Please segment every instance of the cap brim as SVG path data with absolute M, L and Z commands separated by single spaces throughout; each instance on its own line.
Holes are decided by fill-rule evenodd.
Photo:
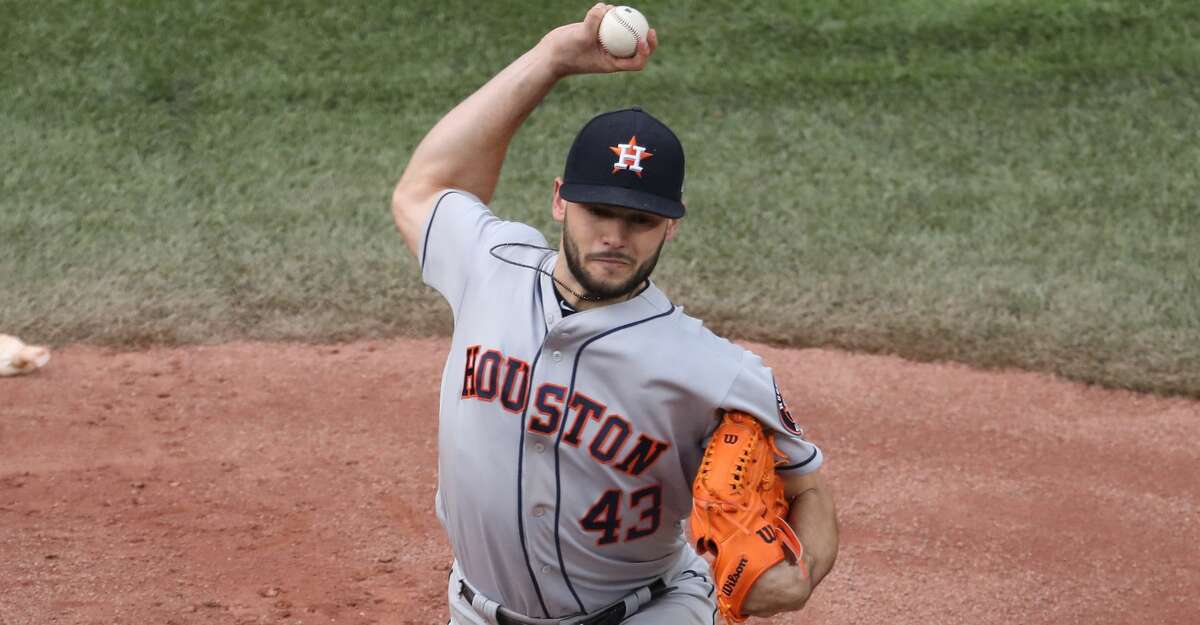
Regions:
M 560 188 L 560 196 L 571 202 L 597 204 L 608 204 L 643 211 L 671 219 L 678 219 L 684 216 L 685 210 L 684 205 L 680 202 L 642 191 L 614 186 L 573 183 L 564 183 Z

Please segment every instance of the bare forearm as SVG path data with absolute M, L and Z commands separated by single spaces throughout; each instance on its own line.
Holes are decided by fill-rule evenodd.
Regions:
M 414 152 L 400 182 L 431 190 L 452 187 L 471 192 L 485 202 L 489 202 L 495 189 L 503 161 L 512 138 L 523 122 L 559 79 L 545 50 L 535 47 L 520 57 L 447 114 L 431 129 Z
M 804 548 L 804 560 L 809 569 L 813 588 L 827 575 L 832 568 L 837 555 L 839 539 L 835 505 L 831 494 L 826 486 L 802 491 L 792 502 L 788 517 L 789 524 L 796 532 Z
M 803 567 L 791 565 L 788 561 L 779 562 L 756 581 L 743 607 L 745 613 L 760 616 L 768 616 L 786 611 L 800 610 L 807 603 L 814 588 L 831 570 L 838 551 L 838 531 L 835 506 L 831 492 L 819 472 L 785 478 L 785 492 L 791 501 L 787 521 L 796 534 L 803 547 Z
M 582 22 L 564 25 L 551 31 L 532 49 L 512 63 L 442 118 L 426 135 L 412 155 L 402 177 L 393 192 L 391 206 L 396 226 L 411 251 L 418 256 L 422 225 L 431 211 L 433 198 L 444 188 L 458 188 L 474 194 L 486 203 L 491 202 L 509 144 L 522 123 L 560 79 L 569 75 L 642 70 L 658 41 L 652 28 L 645 41 L 639 42 L 637 54 L 630 58 L 616 58 L 606 53 L 596 40 L 599 24 L 611 5 L 600 3 L 590 9 Z

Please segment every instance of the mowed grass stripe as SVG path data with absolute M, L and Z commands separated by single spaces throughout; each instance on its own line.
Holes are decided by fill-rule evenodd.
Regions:
M 1200 140 L 1199 5 L 1189 2 L 1017 1 L 900 2 L 674 2 L 643 5 L 664 42 L 650 70 L 638 75 L 572 78 L 537 110 L 512 146 L 495 205 L 500 214 L 536 224 L 555 242 L 558 230 L 548 217 L 550 187 L 576 128 L 597 111 L 638 103 L 673 125 L 689 149 L 688 214 L 681 237 L 664 255 L 658 280 L 677 302 L 729 335 L 794 345 L 821 345 L 1054 372 L 1112 386 L 1200 396 Z M 434 3 L 8 3 L 0 32 L 0 286 L 0 330 L 40 341 L 127 344 L 224 341 L 234 338 L 324 340 L 446 332 L 449 318 L 435 294 L 419 284 L 416 269 L 391 227 L 386 198 L 417 141 L 438 117 L 556 24 L 575 18 L 587 7 L 523 2 L 469 3 Z

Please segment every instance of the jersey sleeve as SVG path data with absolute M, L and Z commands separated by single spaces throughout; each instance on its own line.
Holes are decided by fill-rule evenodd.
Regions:
M 803 429 L 790 412 L 777 385 L 772 372 L 756 354 L 746 351 L 743 355 L 739 372 L 721 405 L 724 410 L 735 410 L 744 412 L 756 417 L 768 432 L 774 432 L 776 445 L 787 458 L 783 465 L 777 467 L 777 471 L 794 475 L 809 473 L 818 469 L 823 462 L 823 455 L 820 449 L 805 438 Z
M 523 224 L 504 221 L 496 217 L 480 199 L 466 191 L 448 190 L 438 195 L 424 225 L 422 237 L 419 245 L 422 280 L 441 294 L 450 305 L 456 317 L 472 276 L 482 273 L 484 263 L 489 262 L 491 247 L 501 242 L 545 242 L 537 231 Z

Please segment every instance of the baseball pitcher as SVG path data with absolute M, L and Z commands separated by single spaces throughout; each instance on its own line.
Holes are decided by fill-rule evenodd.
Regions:
M 562 229 L 555 248 L 533 227 L 500 219 L 488 209 L 509 143 L 525 119 L 559 81 L 573 75 L 642 70 L 658 45 L 652 29 L 631 59 L 610 57 L 597 42 L 599 23 L 611 5 L 597 4 L 581 22 L 558 27 L 442 118 L 417 146 L 392 196 L 396 226 L 419 261 L 422 280 L 442 294 L 453 312 L 454 331 L 440 391 L 438 515 L 454 552 L 448 588 L 450 623 L 461 625 L 713 624 L 720 615 L 732 622 L 801 608 L 834 563 L 839 538 L 832 497 L 821 476 L 822 452 L 805 438 L 761 358 L 712 333 L 671 301 L 649 278 L 665 245 L 677 236 L 683 216 L 684 149 L 675 134 L 655 117 L 636 107 L 600 114 L 581 127 L 566 157 L 563 175 L 552 180 L 551 213 Z

